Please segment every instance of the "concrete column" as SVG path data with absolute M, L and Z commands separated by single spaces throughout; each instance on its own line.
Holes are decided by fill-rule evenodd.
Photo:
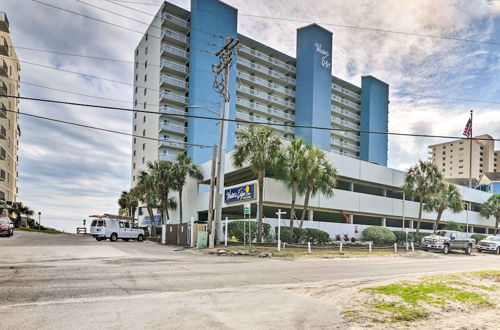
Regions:
M 410 220 L 410 223 L 409 228 L 412 229 L 414 228 L 414 221 L 412 220 Z
M 381 223 L 382 226 L 385 227 L 386 227 L 386 219 L 387 218 L 383 217 Z
M 349 184 L 349 191 L 354 191 L 354 184 L 355 183 L 351 182 Z
M 354 214 L 349 214 L 349 222 L 350 224 L 354 224 L 353 215 Z
M 486 228 L 485 230 L 485 234 L 488 235 L 489 233 L 489 228 Z
M 469 225 L 469 229 L 470 233 L 474 233 L 474 227 L 471 225 Z
M 383 197 L 387 197 L 387 189 L 383 189 Z
M 308 210 L 308 217 L 310 221 L 313 221 L 314 217 L 314 211 L 312 210 Z

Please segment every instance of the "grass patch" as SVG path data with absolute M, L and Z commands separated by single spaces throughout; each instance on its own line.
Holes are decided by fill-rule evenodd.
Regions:
M 63 232 L 57 230 L 52 228 L 46 228 L 42 230 L 34 228 L 22 227 L 21 227 L 18 229 L 25 231 L 36 232 L 52 234 L 62 234 Z
M 495 282 L 500 282 L 500 271 L 498 270 L 491 270 L 487 271 L 480 271 L 472 273 L 475 274 L 479 275 L 482 279 L 486 279 Z

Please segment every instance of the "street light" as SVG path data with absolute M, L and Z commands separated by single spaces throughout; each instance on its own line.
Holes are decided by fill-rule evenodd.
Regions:
M 38 212 L 39 220 L 39 228 L 37 229 L 41 230 L 41 212 Z

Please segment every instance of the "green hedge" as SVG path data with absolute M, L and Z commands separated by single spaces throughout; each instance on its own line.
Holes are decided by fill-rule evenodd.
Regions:
M 234 236 L 239 240 L 237 241 L 243 242 L 244 238 L 244 229 L 245 227 L 246 239 L 248 242 L 249 238 L 249 230 L 252 238 L 252 240 L 257 238 L 257 223 L 255 222 L 233 221 L 228 223 L 228 239 L 230 239 Z M 263 229 L 264 237 L 267 237 L 269 235 L 271 227 L 269 224 L 263 223 Z M 249 228 L 250 225 L 250 230 Z
M 310 242 L 313 244 L 325 244 L 329 242 L 330 238 L 328 233 L 318 229 L 306 228 L 308 229 L 298 228 L 293 228 L 293 243 L 299 244 L 300 243 L 304 243 Z M 280 238 L 282 242 L 290 242 L 290 227 L 281 227 L 281 231 Z M 275 227 L 276 237 L 277 238 L 278 227 Z
M 406 243 L 406 231 L 393 231 L 394 234 L 396 238 L 396 242 L 399 243 Z M 408 232 L 408 242 L 414 241 L 414 233 L 410 232 Z
M 488 235 L 478 234 L 475 234 L 471 235 L 471 239 L 472 238 L 476 240 L 476 243 L 486 238 L 487 236 Z
M 305 229 L 299 228 L 293 228 L 293 243 L 301 243 L 304 239 L 306 235 L 306 233 Z M 291 232 L 289 227 L 285 227 L 281 226 L 280 233 L 280 238 L 282 242 L 290 242 L 290 232 Z M 275 237 L 277 240 L 278 227 L 275 227 L 275 231 L 276 235 Z
M 394 244 L 396 241 L 396 237 L 394 233 L 388 229 L 383 227 L 379 227 L 373 226 L 375 227 L 370 227 L 365 229 L 362 233 L 363 239 L 367 241 L 372 241 L 376 245 L 385 245 Z
M 328 233 L 324 231 L 317 229 L 307 228 L 306 231 L 305 242 L 310 242 L 313 244 L 325 244 L 329 242 L 330 241 L 330 237 Z

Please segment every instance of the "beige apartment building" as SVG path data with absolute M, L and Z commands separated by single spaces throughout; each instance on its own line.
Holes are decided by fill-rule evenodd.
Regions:
M 494 151 L 494 139 L 489 135 L 488 134 L 477 136 L 472 140 L 472 152 L 471 154 L 470 140 L 458 140 L 429 146 L 429 157 L 439 169 L 445 179 L 462 179 L 469 178 L 469 169 L 472 164 L 472 178 L 478 181 L 482 173 L 489 172 L 500 172 L 500 150 Z M 472 162 L 470 161 L 472 156 Z
M 18 194 L 17 181 L 18 183 L 18 174 L 17 170 L 18 162 L 18 139 L 21 133 L 18 123 L 19 116 L 18 111 L 18 99 L 8 98 L 7 95 L 19 96 L 20 65 L 11 40 L 9 32 L 9 22 L 7 16 L 4 12 L 0 12 L 0 201 L 15 202 Z

